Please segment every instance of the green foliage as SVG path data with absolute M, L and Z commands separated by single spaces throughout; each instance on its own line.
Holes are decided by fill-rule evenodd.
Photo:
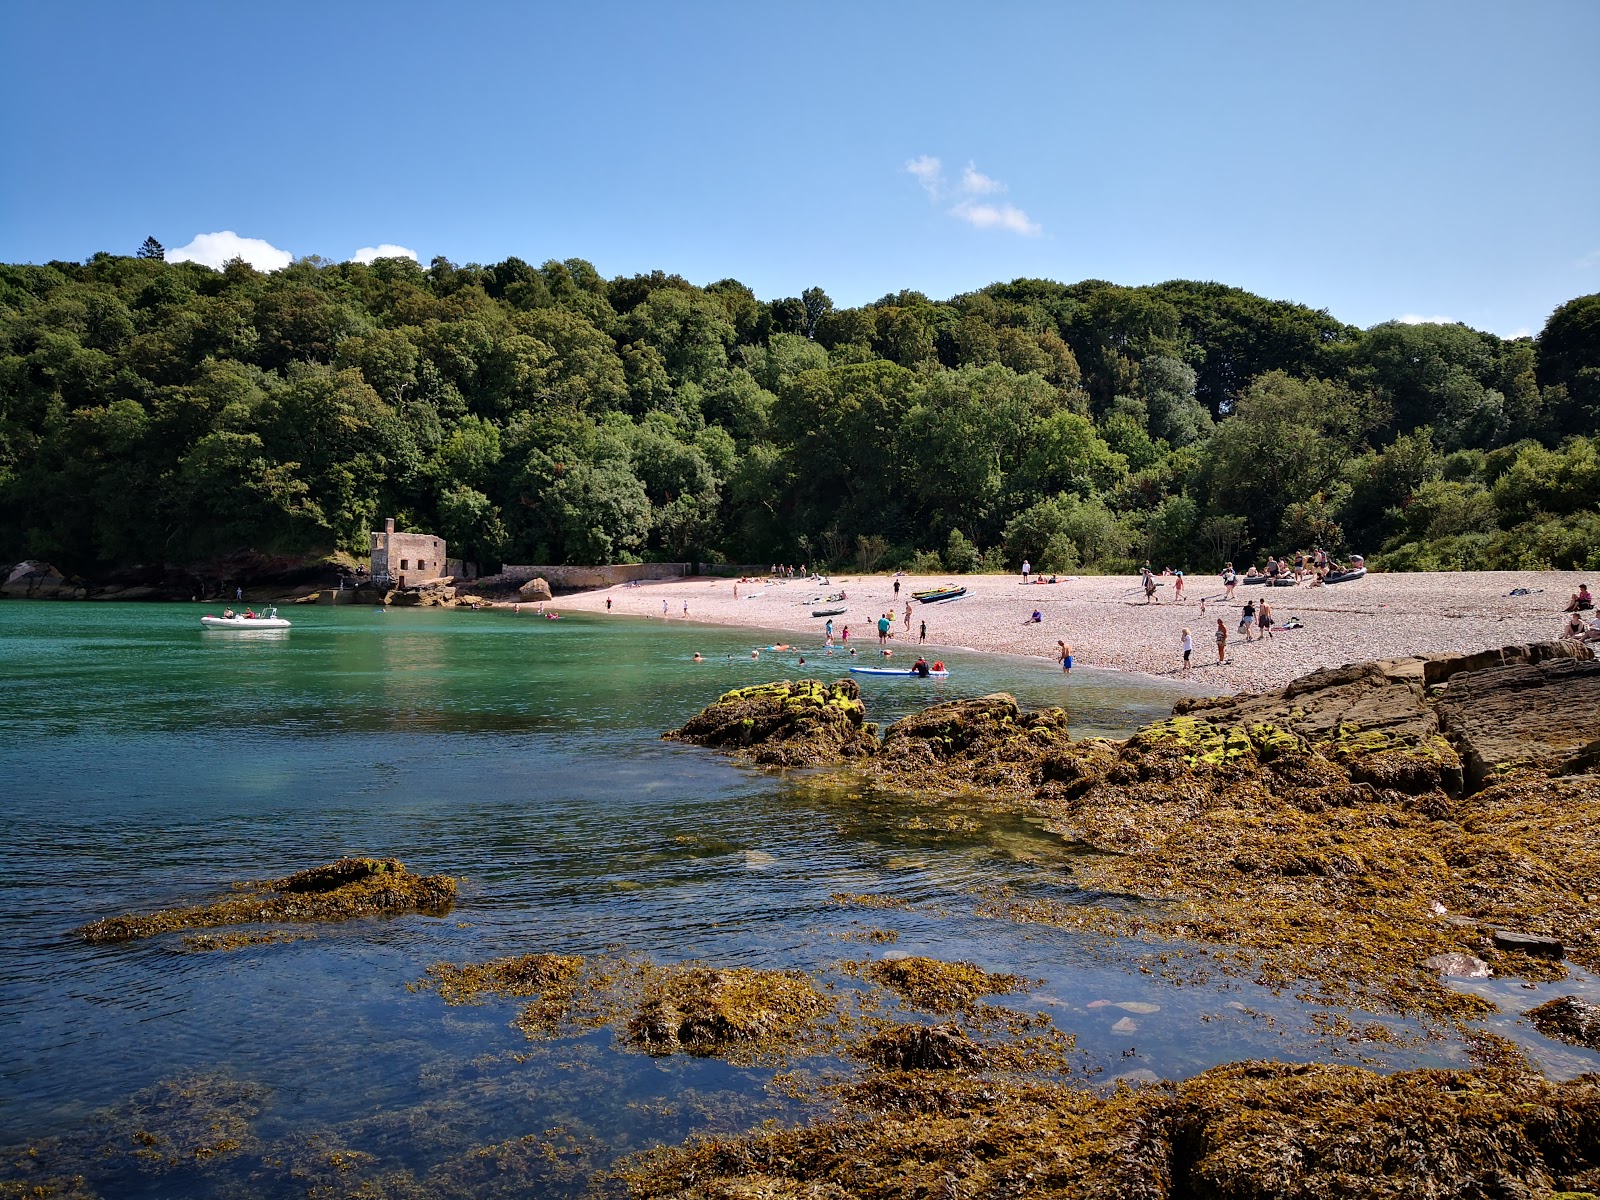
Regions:
M 976 546 L 958 529 L 952 529 L 948 536 L 943 558 L 947 569 L 956 573 L 972 573 L 981 566 L 982 557 Z
M 1318 311 L 1215 284 L 1178 281 L 1148 288 L 1019 279 L 939 302 L 906 290 L 859 308 L 839 308 L 820 288 L 766 302 L 732 278 L 701 287 L 660 271 L 607 281 L 583 259 L 474 265 L 387 259 L 369 265 L 302 260 L 279 272 L 165 263 L 153 238 L 136 256 L 0 268 L 0 561 L 41 555 L 75 571 L 257 550 L 361 552 L 380 514 L 402 514 L 477 560 L 580 561 L 635 557 L 881 564 L 892 556 L 926 570 L 1119 568 L 1135 552 L 1191 568 L 1314 542 L 1369 551 L 1389 566 L 1587 564 L 1600 496 L 1600 296 L 1581 297 L 1555 310 L 1538 339 L 1504 340 L 1460 326 L 1383 325 L 1362 334 Z

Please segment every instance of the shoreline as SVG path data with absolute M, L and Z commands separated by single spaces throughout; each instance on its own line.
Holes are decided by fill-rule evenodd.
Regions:
M 733 598 L 734 579 L 704 576 L 645 582 L 559 596 L 546 604 L 559 611 L 607 614 L 635 617 L 804 635 L 821 647 L 825 618 L 812 618 L 813 596 L 845 592 L 847 613 L 834 617 L 836 649 L 845 624 L 851 626 L 852 642 L 876 652 L 876 618 L 894 606 L 893 657 L 915 659 L 920 622 L 929 624 L 924 652 L 951 650 L 1052 660 L 1058 638 L 1072 646 L 1076 666 L 1144 675 L 1220 694 L 1276 688 L 1317 669 L 1367 660 L 1433 653 L 1467 653 L 1559 637 L 1571 593 L 1590 576 L 1580 572 L 1375 573 L 1361 580 L 1322 587 L 1265 588 L 1239 585 L 1232 601 L 1221 600 L 1222 586 L 1215 576 L 1186 578 L 1185 599 L 1175 602 L 1172 577 L 1159 577 L 1158 603 L 1144 604 L 1136 576 L 1062 576 L 1059 584 L 1021 584 L 1019 576 L 901 576 L 900 599 L 893 594 L 894 575 L 837 575 L 828 583 L 763 579 L 739 583 L 739 600 Z M 1243 604 L 1266 594 L 1279 623 L 1298 616 L 1304 628 L 1276 631 L 1268 640 L 1245 642 L 1237 630 Z M 951 582 L 968 588 L 967 597 L 928 606 L 910 600 L 910 592 Z M 1216 664 L 1214 633 L 1219 615 L 1228 633 L 1226 664 Z M 1179 641 L 1186 626 L 1195 642 L 1191 671 L 1183 672 Z M 913 608 L 909 630 L 903 617 L 908 600 Z

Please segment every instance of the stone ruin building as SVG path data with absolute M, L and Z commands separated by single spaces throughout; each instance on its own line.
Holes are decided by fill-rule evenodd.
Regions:
M 445 541 L 434 535 L 423 533 L 396 533 L 394 518 L 385 519 L 383 532 L 373 531 L 371 535 L 371 574 L 376 579 L 389 579 L 395 587 L 407 587 L 450 574 Z

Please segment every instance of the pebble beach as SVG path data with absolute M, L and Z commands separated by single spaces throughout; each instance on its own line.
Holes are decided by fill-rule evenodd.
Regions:
M 1361 580 L 1321 587 L 1239 586 L 1229 601 L 1217 576 L 1190 576 L 1178 601 L 1172 577 L 1158 577 L 1157 601 L 1146 605 L 1138 576 L 1062 576 L 1057 584 L 1023 584 L 1018 576 L 901 576 L 897 603 L 893 575 L 834 575 L 827 585 L 800 579 L 738 581 L 725 578 L 696 577 L 623 586 L 557 597 L 556 610 L 607 613 L 618 616 L 784 631 L 801 650 L 822 649 L 824 619 L 811 616 L 819 597 L 845 592 L 847 613 L 834 617 L 836 637 L 848 624 L 852 642 L 864 656 L 877 654 L 876 620 L 881 613 L 895 609 L 892 663 L 915 661 L 919 623 L 927 621 L 926 654 L 958 649 L 1053 658 L 1058 638 L 1071 645 L 1076 666 L 1137 672 L 1170 679 L 1186 678 L 1201 690 L 1222 695 L 1276 688 L 1315 669 L 1371 659 L 1426 653 L 1467 652 L 1559 637 L 1565 624 L 1564 608 L 1580 582 L 1599 583 L 1580 572 L 1371 573 Z M 1244 603 L 1268 598 L 1279 627 L 1268 639 L 1247 642 L 1237 629 Z M 966 587 L 967 596 L 926 606 L 911 599 L 912 592 L 948 584 Z M 1180 645 L 1184 628 L 1191 630 L 1195 647 L 1189 672 L 1183 673 Z M 1225 663 L 1216 662 L 1215 623 L 1220 616 L 1228 632 Z M 907 601 L 913 606 L 909 631 L 903 621 Z M 1294 617 L 1303 628 L 1280 627 Z

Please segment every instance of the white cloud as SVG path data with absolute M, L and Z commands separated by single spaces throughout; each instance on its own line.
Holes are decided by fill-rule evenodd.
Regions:
M 940 160 L 936 157 L 924 155 L 908 161 L 905 166 L 905 170 L 915 177 L 931 198 L 937 200 L 943 190 L 942 167 Z
M 950 210 L 950 214 L 980 229 L 1000 229 L 1026 236 L 1036 236 L 1042 232 L 1042 227 L 1027 216 L 1025 212 L 1010 204 L 994 205 L 963 201 Z
M 261 239 L 242 237 L 232 231 L 197 234 L 187 245 L 166 251 L 165 258 L 168 263 L 190 261 L 219 269 L 229 261 L 239 258 L 261 271 L 276 271 L 288 266 L 294 259 L 289 251 L 282 250 Z
M 419 261 L 417 253 L 409 248 L 398 245 L 385 243 L 374 247 L 362 247 L 353 256 L 353 261 L 362 264 L 370 264 L 380 258 L 408 258 L 414 261 Z
M 1529 337 L 1533 337 L 1533 331 L 1526 327 L 1521 327 L 1509 333 L 1500 335 L 1508 340 L 1512 340 Z
M 1004 183 L 979 171 L 974 162 L 968 162 L 962 171 L 959 183 L 952 186 L 945 180 L 940 159 L 928 154 L 907 161 L 904 169 L 915 178 L 934 204 L 948 205 L 947 214 L 976 228 L 1001 230 L 1024 236 L 1039 236 L 1043 228 L 1016 205 L 981 202 L 975 197 L 994 195 L 1008 190 Z
M 1416 314 L 1404 314 L 1394 319 L 1399 323 L 1411 325 L 1432 324 L 1440 324 L 1447 325 L 1460 323 L 1454 318 L 1445 316 L 1424 316 Z
M 1007 189 L 1004 184 L 977 171 L 974 163 L 969 162 L 963 170 L 962 183 L 962 191 L 969 195 L 983 195 L 1003 192 Z

